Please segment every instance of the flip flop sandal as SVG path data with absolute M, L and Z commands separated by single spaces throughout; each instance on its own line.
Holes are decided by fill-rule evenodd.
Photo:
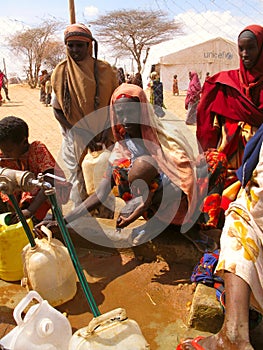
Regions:
M 187 339 L 177 346 L 176 350 L 183 350 L 183 347 L 184 343 L 188 343 L 194 348 L 192 349 L 201 350 L 205 350 L 202 346 L 198 344 L 199 341 L 205 338 L 206 337 L 200 336 L 197 337 L 193 339 Z
M 210 237 L 204 234 L 202 234 L 203 238 L 198 239 L 194 239 L 186 233 L 182 234 L 189 240 L 193 243 L 198 250 L 203 253 L 208 252 L 212 252 L 219 248 L 218 247 L 217 243 Z

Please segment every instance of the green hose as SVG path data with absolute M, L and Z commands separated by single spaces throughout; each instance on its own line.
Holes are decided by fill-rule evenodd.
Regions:
M 28 224 L 19 206 L 15 196 L 10 194 L 8 196 L 14 207 L 16 212 L 18 215 L 24 229 L 31 246 L 31 247 L 35 247 L 36 245 L 36 243 L 34 237 Z
M 67 246 L 70 255 L 78 277 L 85 295 L 87 299 L 92 312 L 95 318 L 101 315 L 101 314 L 97 306 L 83 271 L 78 258 L 73 244 L 67 228 L 61 212 L 61 210 L 57 203 L 56 197 L 53 193 L 51 194 L 47 194 L 51 203 L 53 212 L 57 221 L 62 235 L 66 246 Z

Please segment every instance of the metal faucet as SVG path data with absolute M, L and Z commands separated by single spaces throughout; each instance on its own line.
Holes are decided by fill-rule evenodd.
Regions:
M 31 191 L 35 187 L 39 187 L 43 188 L 48 191 L 53 189 L 52 185 L 48 181 L 44 180 L 49 177 L 63 182 L 67 180 L 65 179 L 49 173 L 44 174 L 39 172 L 36 179 L 32 172 L 27 171 L 23 171 L 6 168 L 0 168 L 0 191 L 8 195 L 12 195 L 16 189 L 20 189 L 24 191 Z

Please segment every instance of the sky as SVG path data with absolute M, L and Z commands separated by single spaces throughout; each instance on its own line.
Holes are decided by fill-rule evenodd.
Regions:
M 170 18 L 182 24 L 183 31 L 183 35 L 175 37 L 173 40 L 163 43 L 151 48 L 148 60 L 148 68 L 146 64 L 145 70 L 148 69 L 150 64 L 158 63 L 160 57 L 170 53 L 199 43 L 219 36 L 236 42 L 238 34 L 246 25 L 253 24 L 258 24 L 263 25 L 263 0 L 147 0 L 128 0 L 124 1 L 116 0 L 75 0 L 75 9 L 77 22 L 82 22 L 87 24 L 90 20 L 94 20 L 98 16 L 116 10 L 124 9 L 155 10 L 161 10 L 166 12 Z M 3 59 L 4 59 L 8 74 L 21 74 L 22 64 L 7 48 L 6 42 L 6 38 L 26 26 L 31 27 L 37 25 L 44 18 L 48 18 L 52 17 L 69 24 L 69 0 L 46 0 L 40 4 L 38 0 L 10 0 L 1 2 L 0 31 L 0 69 L 3 69 Z M 100 58 L 104 59 L 113 64 L 115 60 L 114 55 L 108 53 L 112 52 L 106 48 L 100 47 L 99 52 Z M 128 72 L 136 69 L 131 58 L 124 61 L 116 62 L 118 66 L 124 66 Z

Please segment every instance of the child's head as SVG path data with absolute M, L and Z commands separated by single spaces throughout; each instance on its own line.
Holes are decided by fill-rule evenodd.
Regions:
M 13 116 L 9 116 L 0 120 L 0 148 L 4 156 L 17 159 L 28 150 L 28 127 L 27 123 L 23 120 L 17 117 Z
M 157 163 L 151 156 L 147 155 L 142 155 L 144 156 L 139 157 L 134 161 L 132 166 L 128 174 L 128 180 L 131 186 L 132 190 L 132 192 L 138 192 L 141 194 L 145 192 L 145 190 L 149 190 L 149 186 L 150 186 L 152 182 L 158 174 L 158 167 Z

